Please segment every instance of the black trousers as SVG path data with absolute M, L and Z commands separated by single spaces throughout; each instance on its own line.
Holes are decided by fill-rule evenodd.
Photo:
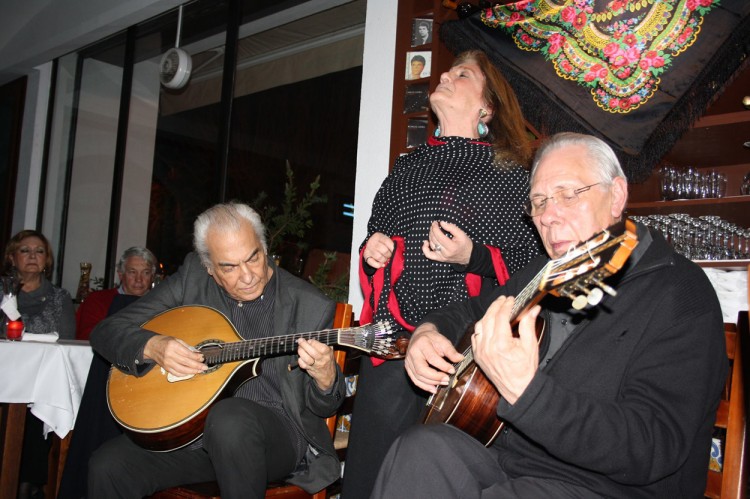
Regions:
M 173 486 L 217 480 L 224 499 L 264 498 L 267 481 L 281 480 L 296 468 L 296 452 L 285 425 L 274 412 L 249 400 L 238 398 L 230 398 L 219 402 L 209 411 L 204 432 L 202 449 L 183 449 L 163 453 L 147 451 L 136 445 L 124 435 L 109 440 L 96 451 L 89 462 L 88 498 L 139 498 Z
M 407 376 L 403 361 L 388 361 L 375 368 L 367 357 L 361 359 L 357 391 L 354 404 L 342 486 L 342 499 L 361 499 L 369 497 L 375 482 L 379 468 L 391 445 L 400 434 L 410 427 L 419 423 L 427 398 L 427 393 L 415 387 Z
M 372 494 L 372 499 L 404 497 L 416 499 L 456 499 L 525 498 L 586 499 L 600 497 L 585 489 L 560 481 L 531 477 L 509 478 L 498 463 L 499 450 L 489 449 L 472 437 L 452 426 L 440 424 L 414 427 L 397 440 L 386 456 Z

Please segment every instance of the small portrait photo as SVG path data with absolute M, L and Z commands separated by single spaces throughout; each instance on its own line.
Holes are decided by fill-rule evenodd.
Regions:
M 412 32 L 412 39 L 411 46 L 414 47 L 432 43 L 432 37 L 433 19 L 417 18 L 413 19 Z
M 431 64 L 431 51 L 417 51 L 415 52 L 407 52 L 406 57 L 406 66 L 405 74 L 406 80 L 414 80 L 422 78 L 426 78 L 430 76 Z

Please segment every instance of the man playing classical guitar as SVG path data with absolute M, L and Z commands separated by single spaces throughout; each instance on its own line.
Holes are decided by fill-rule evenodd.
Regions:
M 372 498 L 525 497 L 583 498 L 604 497 L 703 497 L 713 424 L 727 369 L 722 317 L 716 295 L 701 269 L 678 254 L 657 234 L 640 225 L 634 228 L 638 241 L 623 268 L 600 287 L 609 293 L 595 306 L 602 293 L 586 293 L 594 284 L 584 285 L 578 311 L 572 308 L 570 299 L 547 294 L 516 314 L 521 322 L 514 321 L 514 297 L 520 301 L 526 286 L 547 264 L 566 259 L 572 248 L 620 220 L 627 200 L 627 182 L 612 149 L 596 137 L 574 134 L 557 134 L 539 149 L 531 174 L 530 199 L 526 207 L 553 262 L 540 257 L 495 291 L 432 313 L 413 333 L 405 362 L 408 375 L 418 387 L 433 393 L 453 381 L 453 374 L 463 357 L 453 345 L 474 322 L 470 354 L 502 398 L 491 408 L 505 424 L 488 447 L 453 424 L 417 425 L 393 444 L 381 469 Z M 538 344 L 535 327 L 537 317 L 545 319 L 546 329 Z
M 152 452 L 139 447 L 124 435 L 103 444 L 90 461 L 88 498 L 140 498 L 171 486 L 217 480 L 224 498 L 264 498 L 267 480 L 286 480 L 314 493 L 338 478 L 340 466 L 323 418 L 335 412 L 344 399 L 344 383 L 330 347 L 318 341 L 299 339 L 296 357 L 282 356 L 264 360 L 262 374 L 242 384 L 232 396 L 218 402 L 209 410 L 202 438 L 171 452 Z M 183 305 L 205 305 L 224 313 L 244 339 L 261 338 L 322 329 L 331 327 L 336 306 L 313 286 L 276 267 L 266 254 L 265 229 L 257 213 L 242 203 L 217 204 L 200 215 L 194 224 L 194 252 L 188 255 L 179 271 L 131 306 L 100 323 L 91 334 L 91 346 L 121 370 L 141 377 L 150 369 L 160 369 L 176 383 L 190 383 L 179 378 L 200 375 L 208 369 L 203 354 L 177 338 L 148 331 L 140 326 L 161 312 Z M 167 411 L 168 406 L 149 409 Z

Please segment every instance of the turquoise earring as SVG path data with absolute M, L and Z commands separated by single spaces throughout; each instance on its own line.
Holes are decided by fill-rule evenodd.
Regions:
M 488 115 L 487 111 L 484 109 L 480 109 L 479 116 L 479 121 L 477 127 L 477 131 L 480 138 L 485 138 L 489 133 L 489 129 L 487 125 L 481 120 Z
M 484 122 L 480 121 L 477 128 L 478 132 L 480 138 L 484 138 L 488 135 L 489 131 L 488 127 L 487 126 Z
M 441 132 L 440 125 L 438 124 L 434 131 L 433 136 L 437 138 L 438 137 L 440 136 Z

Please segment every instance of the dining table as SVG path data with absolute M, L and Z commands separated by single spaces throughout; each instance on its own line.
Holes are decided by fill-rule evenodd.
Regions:
M 74 427 L 93 354 L 88 341 L 58 339 L 50 335 L 34 335 L 26 333 L 20 342 L 0 338 L 0 395 L 2 427 L 0 431 L 1 445 L 0 452 L 0 498 L 15 497 L 17 488 L 26 412 L 27 406 L 33 415 L 42 421 L 44 434 L 49 438 L 66 439 Z M 52 488 L 56 491 L 56 484 L 48 484 Z

